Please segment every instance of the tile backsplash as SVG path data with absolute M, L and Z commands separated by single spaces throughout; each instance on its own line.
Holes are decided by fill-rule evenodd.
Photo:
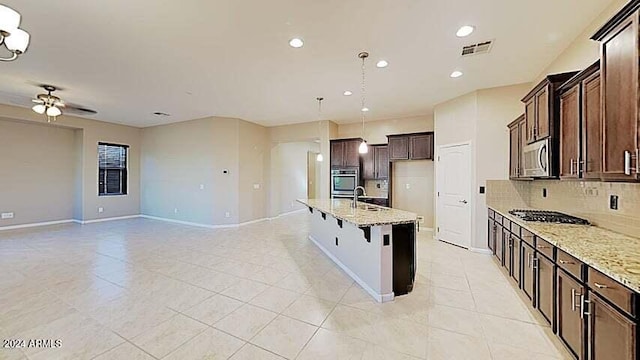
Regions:
M 388 197 L 388 180 L 365 180 L 365 188 L 367 195 L 371 196 L 382 197 Z
M 640 184 L 627 183 L 594 182 L 550 180 L 520 181 L 487 181 L 487 204 L 502 207 L 524 207 L 558 211 L 585 218 L 597 226 L 635 237 L 640 237 Z M 609 209 L 611 195 L 616 195 L 618 199 L 618 210 Z

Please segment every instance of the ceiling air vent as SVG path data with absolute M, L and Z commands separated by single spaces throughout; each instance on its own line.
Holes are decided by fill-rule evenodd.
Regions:
M 480 54 L 484 54 L 488 53 L 491 49 L 493 44 L 493 40 L 492 40 L 480 43 L 466 46 L 463 47 L 462 52 L 462 57 L 476 55 Z

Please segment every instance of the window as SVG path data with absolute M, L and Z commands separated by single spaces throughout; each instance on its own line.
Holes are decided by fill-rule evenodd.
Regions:
M 99 196 L 116 195 L 127 195 L 127 167 L 128 145 L 122 145 L 103 143 L 98 143 L 98 161 L 99 165 L 98 178 L 98 192 Z

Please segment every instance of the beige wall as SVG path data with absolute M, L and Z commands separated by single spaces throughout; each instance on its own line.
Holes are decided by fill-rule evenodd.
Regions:
M 564 51 L 536 76 L 536 83 L 543 79 L 547 74 L 551 74 L 584 69 L 599 59 L 599 42 L 590 40 L 591 36 L 626 4 L 630 0 L 614 0 L 609 7 L 592 22 Z
M 142 182 L 143 186 L 142 213 L 146 215 L 208 225 L 236 224 L 267 217 L 270 160 L 268 130 L 261 126 L 237 119 L 221 118 L 207 118 L 142 129 Z
M 319 148 L 319 144 L 314 142 L 290 142 L 278 144 L 271 149 L 271 177 L 273 186 L 271 188 L 271 217 L 275 216 L 304 208 L 304 206 L 295 200 L 307 197 L 308 167 L 308 152 L 318 152 Z
M 431 131 L 433 130 L 433 115 L 424 115 L 424 116 L 372 121 L 365 123 L 365 139 L 370 144 L 387 144 L 387 135 Z M 338 124 L 338 138 L 362 138 L 362 123 L 351 123 L 349 124 Z
M 75 133 L 73 129 L 0 119 L 0 212 L 13 212 L 15 217 L 11 219 L 0 220 L 0 226 L 6 226 L 29 223 L 72 219 L 74 215 L 76 184 L 76 152 Z
M 486 200 L 484 195 L 479 193 L 479 186 L 485 186 L 487 179 L 508 179 L 509 134 L 506 126 L 523 112 L 523 106 L 519 99 L 530 90 L 530 84 L 515 85 L 481 90 L 465 95 L 436 106 L 434 115 L 437 153 L 439 146 L 450 144 L 469 142 L 471 146 L 472 197 L 471 203 L 472 209 L 472 232 L 471 247 L 477 249 L 486 249 Z
M 123 216 L 136 215 L 140 213 L 140 168 L 139 164 L 140 152 L 139 140 L 140 134 L 140 129 L 128 126 L 108 123 L 66 115 L 59 117 L 55 123 L 47 124 L 44 118 L 29 109 L 6 105 L 0 105 L 0 118 L 24 121 L 31 124 L 36 124 L 49 128 L 68 128 L 77 130 L 72 140 L 75 151 L 73 157 L 77 167 L 73 169 L 74 175 L 73 185 L 75 194 L 70 201 L 74 209 L 72 216 L 78 220 L 84 221 L 97 219 Z M 97 181 L 98 174 L 97 151 L 97 144 L 101 141 L 129 145 L 129 160 L 128 169 L 129 173 L 128 196 L 115 196 L 99 197 Z M 28 221 L 21 222 L 16 220 L 16 224 L 21 224 L 45 221 L 34 218 Z M 38 143 L 43 140 L 39 136 L 27 140 L 33 144 Z M 104 213 L 98 213 L 98 207 L 103 207 Z

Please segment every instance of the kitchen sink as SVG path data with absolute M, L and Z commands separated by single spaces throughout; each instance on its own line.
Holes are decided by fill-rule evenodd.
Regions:
M 369 211 L 381 211 L 386 210 L 385 208 L 377 206 L 367 205 L 359 205 L 358 208 L 362 210 Z

